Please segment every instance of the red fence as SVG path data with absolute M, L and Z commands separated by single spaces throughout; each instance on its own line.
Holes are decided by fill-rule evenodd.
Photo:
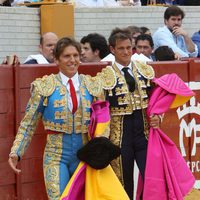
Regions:
M 13 139 L 14 141 L 15 131 L 15 122 L 14 101 L 14 77 L 13 68 L 9 66 L 1 66 L 0 69 L 0 195 L 0 199 L 13 200 L 15 196 L 15 191 L 16 187 L 15 182 L 16 182 L 14 173 L 12 172 L 8 166 L 7 159 L 8 161 L 8 154 L 12 145 Z
M 34 135 L 31 143 L 22 160 L 19 165 L 22 170 L 21 176 L 17 176 L 12 172 L 7 163 L 8 157 L 12 143 L 21 119 L 23 117 L 27 101 L 30 96 L 30 84 L 35 78 L 40 77 L 46 74 L 57 73 L 58 69 L 53 65 L 22 65 L 17 67 L 5 66 L 0 66 L 0 200 L 11 200 L 15 199 L 22 200 L 47 200 L 43 179 L 42 164 L 42 158 L 46 136 L 44 132 L 42 124 L 40 123 Z M 176 73 L 197 93 L 196 97 L 192 98 L 190 102 L 178 109 L 170 110 L 166 115 L 162 127 L 168 136 L 176 143 L 196 178 L 196 187 L 200 189 L 200 105 L 198 102 L 200 98 L 200 61 L 196 60 L 192 61 L 188 60 L 188 61 L 155 62 L 151 63 L 155 70 L 157 77 L 167 73 Z M 89 64 L 82 64 L 79 69 L 80 74 L 81 73 L 94 75 L 109 63 L 91 63 Z

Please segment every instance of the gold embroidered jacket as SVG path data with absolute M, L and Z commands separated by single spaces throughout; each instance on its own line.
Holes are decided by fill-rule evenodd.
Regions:
M 11 150 L 11 154 L 14 153 L 21 157 L 24 153 L 27 147 L 31 140 L 33 134 L 37 126 L 39 119 L 42 118 L 43 123 L 46 130 L 54 131 L 58 133 L 62 133 L 71 134 L 72 132 L 77 134 L 81 133 L 85 136 L 88 131 L 88 127 L 90 120 L 90 106 L 94 98 L 94 97 L 101 98 L 102 96 L 102 88 L 101 84 L 93 84 L 93 82 L 97 83 L 96 77 L 95 82 L 92 77 L 83 75 L 79 75 L 80 83 L 80 105 L 78 109 L 74 115 L 71 114 L 68 107 L 67 97 L 68 93 L 66 87 L 61 82 L 59 75 L 52 75 L 37 79 L 32 83 L 32 87 L 31 98 L 30 98 L 27 106 L 25 115 L 21 123 L 12 148 Z M 86 139 L 83 138 L 83 143 L 87 142 Z
M 154 76 L 154 71 L 151 66 L 142 63 L 136 62 L 134 64 L 132 63 L 133 74 L 135 79 L 136 84 L 136 88 L 134 92 L 133 93 L 129 92 L 124 76 L 122 75 L 120 71 L 114 63 L 113 68 L 115 72 L 116 81 L 115 86 L 111 89 L 107 89 L 106 92 L 106 98 L 110 103 L 110 111 L 112 116 L 117 115 L 133 114 L 132 113 L 133 111 L 139 109 L 143 109 L 147 108 L 148 100 L 148 91 L 150 88 L 150 80 L 155 77 Z

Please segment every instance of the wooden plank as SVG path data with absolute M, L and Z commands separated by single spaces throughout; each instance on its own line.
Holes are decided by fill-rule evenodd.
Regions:
M 1 148 L 0 153 L 0 163 L 3 162 L 7 162 L 9 153 L 10 153 L 10 150 L 12 146 L 14 139 L 14 137 L 10 137 L 12 138 L 0 138 L 0 150 Z
M 45 186 L 43 182 L 34 182 L 30 183 L 26 183 L 22 184 L 22 199 L 25 200 L 25 199 L 28 200 L 28 199 L 35 200 L 46 200 L 48 199 L 46 193 Z
M 14 108 L 13 110 L 14 100 L 14 95 L 13 91 L 14 93 L 13 89 L 1 89 L 0 92 L 0 113 L 4 113 L 13 112 Z
M 30 158 L 28 159 L 22 160 L 21 165 L 22 174 L 21 175 L 21 179 L 22 183 L 26 183 L 42 181 L 43 183 L 43 158 Z
M 13 113 L 5 114 L 0 114 L 0 138 L 13 137 L 14 137 L 15 133 L 14 134 L 15 130 L 15 126 L 14 115 L 14 111 Z
M 189 62 L 187 61 L 161 61 L 159 62 L 150 62 L 149 64 L 153 67 L 155 71 L 156 77 L 159 77 L 166 74 L 171 73 L 176 73 L 183 81 L 188 82 L 189 80 Z
M 0 189 L 0 200 L 17 200 L 15 189 L 15 184 L 11 184 L 13 185 L 9 185 L 1 186 Z
M 24 89 L 20 89 L 20 96 L 24 98 L 21 98 L 20 104 L 22 105 L 20 105 L 21 111 L 21 112 L 25 112 L 26 107 L 29 99 L 31 95 L 30 90 L 30 88 L 22 88 Z
M 40 8 L 40 16 L 41 28 L 41 32 L 42 34 L 50 31 L 56 33 L 56 35 L 60 38 L 68 36 L 73 37 L 74 35 L 74 6 L 72 5 L 54 4 L 56 5 L 42 5 Z M 62 25 L 59 24 L 62 22 Z
M 48 65 L 40 65 L 36 64 L 34 65 L 28 64 L 26 65 L 22 65 L 18 66 L 15 70 L 15 73 L 17 73 L 17 80 L 16 80 L 19 84 L 19 88 L 30 88 L 30 84 L 37 78 L 43 77 L 45 75 L 49 75 L 53 73 L 58 73 L 58 68 L 54 65 L 56 64 Z
M 14 87 L 13 71 L 13 67 L 12 66 L 2 65 L 0 67 L 0 89 L 13 89 Z
M 12 184 L 14 184 L 16 182 L 15 179 L 15 175 L 14 173 L 8 164 L 8 162 L 6 161 L 4 162 L 0 162 L 0 189 L 1 187 L 2 186 Z

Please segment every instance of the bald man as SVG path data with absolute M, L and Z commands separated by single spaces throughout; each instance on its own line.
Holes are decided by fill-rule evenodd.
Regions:
M 52 32 L 49 32 L 45 33 L 41 36 L 40 41 L 39 50 L 40 54 L 33 55 L 27 56 L 29 57 L 25 60 L 24 64 L 45 64 L 52 63 L 54 62 L 53 51 L 56 44 L 58 40 L 58 38 L 56 34 Z

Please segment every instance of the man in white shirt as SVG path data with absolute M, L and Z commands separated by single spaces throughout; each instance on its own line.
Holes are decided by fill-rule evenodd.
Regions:
M 187 33 L 182 27 L 182 21 L 185 15 L 185 14 L 182 9 L 176 6 L 171 6 L 166 9 L 166 10 L 164 14 L 164 18 L 165 26 L 160 28 L 153 34 L 153 38 L 154 44 L 155 49 L 159 47 L 160 46 L 169 46 L 174 52 L 176 56 L 176 58 L 185 57 L 197 57 L 198 53 L 198 51 L 197 46 L 193 43 L 191 39 Z
M 138 36 L 135 41 L 136 51 L 137 54 L 142 54 L 151 60 L 154 61 L 155 59 L 152 53 L 153 51 L 154 46 L 152 37 L 151 36 L 151 35 L 146 34 L 142 34 Z
M 45 33 L 41 36 L 40 41 L 39 50 L 40 54 L 33 55 L 27 56 L 29 57 L 25 60 L 24 64 L 46 64 L 53 63 L 54 61 L 53 51 L 56 44 L 58 40 L 58 38 L 56 34 L 52 32 L 49 32 Z

